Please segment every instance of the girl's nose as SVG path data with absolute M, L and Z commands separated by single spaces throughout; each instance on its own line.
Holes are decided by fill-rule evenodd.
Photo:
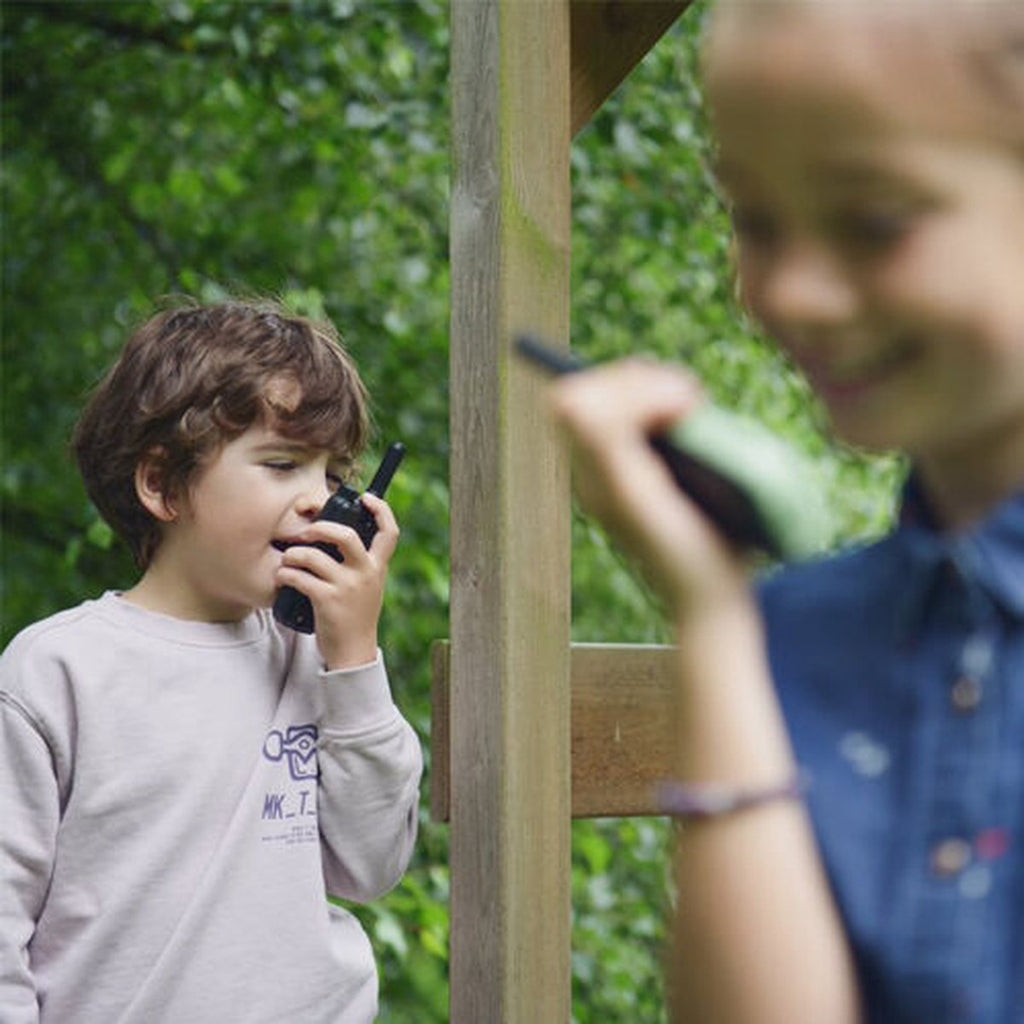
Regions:
M 785 330 L 797 327 L 814 327 L 840 324 L 850 320 L 858 310 L 858 291 L 843 263 L 823 246 L 794 242 L 777 251 L 747 283 L 744 292 L 753 311 L 766 323 Z

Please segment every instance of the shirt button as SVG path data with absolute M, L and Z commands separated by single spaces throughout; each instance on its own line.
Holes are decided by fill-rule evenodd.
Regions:
M 974 844 L 977 855 L 983 860 L 995 860 L 1005 855 L 1010 849 L 1012 838 L 1011 832 L 1007 828 L 999 827 L 992 827 L 979 832 L 975 838 Z
M 947 878 L 958 874 L 970 863 L 972 855 L 971 845 L 967 840 L 957 837 L 951 837 L 938 842 L 931 850 L 931 867 L 934 874 L 942 878 Z
M 981 703 L 983 688 L 979 680 L 971 676 L 962 676 L 956 680 L 952 687 L 950 696 L 952 705 L 957 712 L 964 713 L 974 712 Z

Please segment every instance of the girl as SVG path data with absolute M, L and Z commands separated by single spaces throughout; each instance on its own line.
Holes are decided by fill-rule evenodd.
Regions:
M 632 361 L 566 377 L 556 385 L 553 405 L 574 446 L 580 495 L 639 559 L 668 599 L 675 619 L 679 653 L 677 782 L 665 807 L 687 820 L 676 845 L 678 887 L 673 988 L 679 1018 L 699 1022 L 975 1021 L 1008 1024 L 1024 1015 L 1024 381 L 1024 5 L 994 1 L 749 0 L 724 3 L 713 22 L 707 49 L 707 89 L 719 143 L 720 175 L 734 218 L 741 299 L 809 378 L 841 439 L 858 446 L 905 450 L 913 464 L 898 528 L 879 544 L 785 571 L 752 592 L 741 559 L 676 488 L 645 439 L 693 411 L 702 400 L 697 383 L 684 372 Z

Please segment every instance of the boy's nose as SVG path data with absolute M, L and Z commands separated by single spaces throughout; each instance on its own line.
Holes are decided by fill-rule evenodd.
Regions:
M 764 321 L 784 328 L 824 326 L 844 323 L 856 315 L 858 304 L 857 288 L 840 260 L 818 246 L 793 244 L 775 255 L 769 266 L 764 269 L 757 287 L 757 294 L 750 297 L 755 310 Z
M 325 481 L 322 480 L 318 483 L 311 483 L 303 489 L 297 498 L 296 505 L 298 512 L 305 517 L 312 519 L 317 516 L 328 499 L 331 493 Z

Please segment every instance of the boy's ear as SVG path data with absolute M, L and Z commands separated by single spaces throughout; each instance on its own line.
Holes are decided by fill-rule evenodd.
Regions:
M 165 468 L 166 452 L 161 448 L 155 448 L 150 450 L 140 459 L 135 472 L 135 488 L 139 501 L 148 512 L 161 522 L 171 522 L 176 519 L 178 513 L 171 496 L 165 489 Z

